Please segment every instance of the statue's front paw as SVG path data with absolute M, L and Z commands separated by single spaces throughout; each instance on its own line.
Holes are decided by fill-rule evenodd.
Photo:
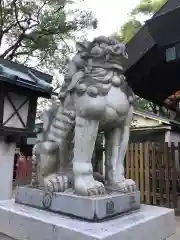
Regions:
M 69 188 L 70 182 L 67 176 L 63 175 L 53 174 L 45 178 L 43 182 L 43 186 L 45 190 L 45 191 L 56 192 L 63 192 L 67 190 Z
M 126 193 L 131 192 L 135 192 L 137 189 L 136 183 L 131 179 L 124 179 L 124 180 L 117 182 L 114 184 L 116 189 L 121 192 Z
M 75 179 L 75 192 L 77 195 L 86 196 L 103 195 L 107 192 L 106 191 L 103 183 L 93 180 L 95 179 L 91 176 L 82 176 Z

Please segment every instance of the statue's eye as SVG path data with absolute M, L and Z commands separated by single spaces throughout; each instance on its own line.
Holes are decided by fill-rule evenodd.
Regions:
M 121 49 L 120 48 L 119 46 L 115 46 L 114 49 L 115 50 L 117 51 Z
M 85 58 L 87 55 L 87 53 L 85 52 L 81 53 L 80 52 L 80 57 Z

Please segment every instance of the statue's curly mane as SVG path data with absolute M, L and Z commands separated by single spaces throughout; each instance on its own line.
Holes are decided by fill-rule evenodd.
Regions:
M 125 50 L 125 45 L 116 40 L 102 36 L 97 38 L 92 42 L 77 43 L 77 53 L 69 64 L 67 73 L 59 95 L 60 99 L 63 100 L 67 94 L 67 93 L 75 90 L 78 95 L 82 95 L 86 92 L 89 96 L 93 97 L 106 95 L 109 91 L 112 85 L 118 87 L 123 86 L 122 89 L 128 95 L 129 88 L 125 80 L 122 64 L 123 59 L 127 58 L 127 54 Z M 132 90 L 130 94 L 132 96 Z

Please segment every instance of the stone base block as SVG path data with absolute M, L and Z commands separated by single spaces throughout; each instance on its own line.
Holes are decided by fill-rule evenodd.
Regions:
M 74 195 L 73 193 L 45 193 L 41 190 L 28 187 L 18 187 L 15 195 L 15 199 L 16 203 L 18 203 L 34 207 L 41 209 L 45 209 L 57 213 L 66 214 L 75 217 L 81 218 L 85 220 L 94 221 L 98 221 L 112 217 L 127 212 L 136 210 L 140 208 L 140 193 L 139 191 L 132 193 L 127 194 L 123 194 L 118 192 L 109 192 L 109 194 L 102 196 L 86 197 Z
M 0 235 L 3 234 L 10 237 L 5 239 L 27 240 L 25 239 L 32 240 L 117 240 L 121 239 L 123 240 L 127 239 L 132 240 L 161 240 L 167 238 L 175 233 L 175 225 L 174 210 L 151 206 L 142 205 L 139 211 L 109 220 L 98 223 L 85 221 L 58 214 L 14 203 L 15 202 L 9 200 L 7 201 L 0 202 Z M 85 207 L 83 210 L 86 211 Z

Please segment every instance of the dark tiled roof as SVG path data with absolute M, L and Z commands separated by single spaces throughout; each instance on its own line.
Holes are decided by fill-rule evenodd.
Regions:
M 134 65 L 149 51 L 156 45 L 156 42 L 150 32 L 148 26 L 148 24 L 146 24 L 141 27 L 141 28 L 135 35 L 127 44 L 127 51 L 130 57 L 129 58 L 124 64 L 124 67 L 125 71 L 129 69 L 130 67 Z M 180 7 L 180 0 L 168 0 L 160 9 L 160 10 L 155 13 L 153 17 L 149 20 L 149 22 L 155 18 L 160 16 L 177 8 Z
M 43 95 L 40 93 L 51 94 L 52 90 L 51 84 L 52 80 L 52 76 L 49 75 L 36 70 L 31 68 L 29 68 L 23 65 L 19 64 L 0 58 L 0 81 L 25 88 L 30 89 L 33 91 L 39 92 L 39 96 Z
M 165 4 L 154 14 L 152 18 L 154 18 L 158 16 L 174 9 L 178 7 L 179 5 L 180 7 L 180 1 L 178 0 L 167 0 Z
M 145 98 L 150 101 L 160 105 L 165 105 L 164 100 L 170 95 L 180 89 L 179 80 L 180 73 L 179 66 L 180 61 L 179 59 L 169 62 L 166 61 L 166 48 L 174 44 L 180 43 L 180 33 L 178 23 L 180 20 L 180 0 L 168 0 L 160 10 L 156 12 L 154 16 L 145 23 L 142 27 L 135 35 L 127 44 L 127 51 L 129 55 L 129 59 L 124 63 L 125 74 L 127 78 L 127 81 L 132 88 L 135 93 L 141 97 Z M 167 107 L 177 111 L 178 111 L 177 107 L 172 105 Z M 171 83 L 169 83 L 169 79 L 171 79 Z
M 146 26 L 147 24 L 150 33 L 154 40 L 158 45 L 159 47 L 163 46 L 167 46 L 178 42 L 180 41 L 179 25 L 177 23 L 179 22 L 180 18 L 180 4 L 174 9 L 170 10 L 166 12 L 163 12 L 155 17 L 150 19 L 147 21 L 146 22 Z
M 39 78 L 44 79 L 44 81 L 51 83 L 52 81 L 52 76 L 39 71 L 32 68 L 29 68 L 24 65 L 16 63 L 12 61 L 7 60 L 2 58 L 0 58 L 0 64 L 4 65 L 5 67 L 15 69 L 13 70 L 19 71 L 23 73 L 27 74 L 29 69 Z
M 138 32 L 127 44 L 127 52 L 129 56 L 129 58 L 124 64 L 124 66 L 125 70 L 129 69 L 129 68 L 141 59 L 154 45 L 155 47 L 155 42 L 152 37 L 148 30 L 148 27 L 145 25 L 144 24 Z

